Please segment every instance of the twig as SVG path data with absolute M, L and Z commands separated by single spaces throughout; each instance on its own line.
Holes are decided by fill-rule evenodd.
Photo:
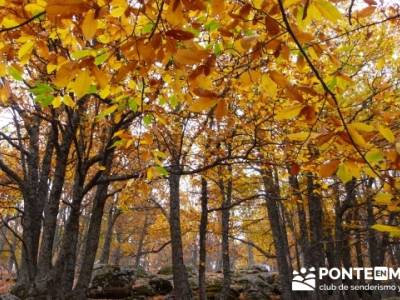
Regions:
M 17 25 L 10 27 L 0 29 L 0 33 L 1 33 L 14 30 L 15 29 L 17 29 L 23 26 L 40 17 L 45 14 L 45 11 L 43 11 L 33 16 L 29 19 L 28 19 L 21 23 Z
M 320 74 L 318 70 L 314 65 L 302 46 L 298 39 L 294 33 L 289 23 L 288 18 L 286 14 L 282 0 L 278 0 L 278 2 L 282 16 L 288 32 L 292 38 L 302 54 L 313 72 L 327 94 L 332 97 L 333 100 L 336 107 L 337 112 L 345 130 L 350 139 L 351 143 L 356 151 L 362 159 L 367 165 L 381 180 L 385 182 L 385 181 L 382 177 L 373 167 L 368 161 L 365 157 L 361 150 L 355 142 L 353 137 L 350 132 L 347 124 L 345 120 L 338 101 L 335 94 L 329 88 Z

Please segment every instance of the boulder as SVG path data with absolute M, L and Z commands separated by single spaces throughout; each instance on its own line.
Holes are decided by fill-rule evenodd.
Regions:
M 132 300 L 136 300 L 147 299 L 154 296 L 163 296 L 168 294 L 172 292 L 173 287 L 171 281 L 167 279 L 161 275 L 157 275 L 152 277 L 147 279 L 143 278 L 138 279 L 132 287 L 132 296 L 128 299 Z
M 172 275 L 173 273 L 173 269 L 171 265 L 169 265 L 161 267 L 157 274 L 164 275 Z
M 108 265 L 101 265 L 96 267 L 93 271 L 92 279 L 87 292 L 87 297 L 95 299 L 102 299 L 106 298 L 113 299 L 121 299 L 127 297 L 131 295 L 131 289 L 133 284 L 135 280 L 134 274 L 135 274 L 134 270 L 127 268 L 122 268 L 118 266 Z

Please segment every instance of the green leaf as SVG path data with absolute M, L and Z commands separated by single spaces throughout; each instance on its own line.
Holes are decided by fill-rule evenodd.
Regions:
M 148 114 L 144 116 L 143 121 L 145 125 L 150 125 L 152 122 L 153 118 L 151 114 Z
M 163 176 L 168 176 L 168 172 L 164 167 L 160 166 L 156 166 L 155 168 L 160 175 Z
M 217 21 L 213 20 L 209 22 L 205 25 L 205 29 L 210 32 L 217 30 L 220 26 L 220 25 Z
M 48 105 L 52 104 L 52 103 L 54 99 L 54 94 L 53 96 L 54 91 L 53 87 L 45 83 L 39 83 L 34 87 L 30 89 L 30 90 L 35 97 L 35 101 L 36 101 L 43 106 L 47 107 Z
M 80 50 L 72 52 L 71 56 L 72 58 L 77 60 L 85 57 L 90 56 L 92 55 L 92 51 L 88 49 L 83 49 L 85 50 Z
M 373 150 L 368 151 L 366 155 L 365 156 L 366 160 L 372 165 L 377 165 L 381 162 L 384 161 L 384 157 L 382 152 L 380 150 L 376 149 L 371 149 Z
M 214 54 L 218 56 L 219 55 L 222 53 L 222 48 L 220 43 L 215 43 L 214 46 Z
M 128 105 L 130 109 L 134 112 L 137 112 L 138 106 L 138 105 L 136 101 L 136 100 L 131 98 L 131 99 L 128 100 Z
M 102 119 L 107 116 L 111 114 L 116 110 L 117 110 L 118 106 L 118 104 L 115 104 L 105 109 L 98 114 L 97 119 Z
M 14 78 L 15 80 L 19 81 L 23 81 L 22 73 L 19 70 L 12 66 L 11 65 L 8 69 L 8 74 Z
M 142 31 L 144 32 L 142 33 L 148 33 L 152 32 L 154 27 L 154 23 L 152 22 L 150 22 L 145 25 L 144 26 Z
M 179 102 L 179 101 L 175 95 L 174 95 L 169 98 L 169 102 L 172 108 L 175 109 Z
M 96 66 L 97 65 L 100 65 L 106 61 L 109 56 L 110 55 L 106 52 L 104 52 L 102 53 L 97 55 L 94 62 Z

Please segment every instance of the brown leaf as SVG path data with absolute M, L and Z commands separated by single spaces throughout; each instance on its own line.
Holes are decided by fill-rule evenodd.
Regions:
M 239 13 L 240 17 L 245 18 L 247 17 L 251 10 L 252 6 L 248 3 L 246 4 L 240 9 Z
M 277 21 L 273 18 L 267 15 L 265 18 L 265 23 L 267 31 L 271 36 L 275 36 L 275 35 L 279 34 L 280 30 L 280 27 Z
M 193 88 L 193 93 L 198 96 L 201 97 L 210 98 L 214 98 L 219 97 L 218 94 L 213 91 L 204 89 L 202 88 L 195 88 L 194 90 Z
M 217 104 L 215 110 L 215 116 L 217 119 L 219 121 L 228 114 L 228 106 L 225 100 L 219 100 Z
M 180 41 L 193 39 L 195 37 L 193 33 L 186 31 L 174 29 L 175 30 L 168 30 L 166 33 L 167 36 Z
M 291 175 L 295 176 L 296 175 L 298 174 L 300 170 L 300 166 L 296 163 L 292 163 L 289 171 Z

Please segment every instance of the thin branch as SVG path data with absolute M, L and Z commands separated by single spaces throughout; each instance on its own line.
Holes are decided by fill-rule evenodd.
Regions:
M 355 142 L 353 137 L 350 132 L 348 127 L 336 96 L 331 90 L 325 82 L 318 70 L 314 65 L 298 39 L 294 33 L 291 27 L 283 4 L 283 0 L 278 0 L 279 7 L 286 27 L 289 34 L 292 38 L 307 62 L 307 63 L 322 86 L 325 92 L 330 96 L 331 96 L 342 124 L 350 140 L 352 145 L 361 158 L 367 165 L 381 180 L 385 182 L 381 175 L 379 174 L 365 157 L 361 150 Z
M 230 235 L 229 238 L 233 240 L 236 240 L 247 245 L 249 245 L 253 247 L 258 251 L 264 256 L 267 258 L 276 258 L 276 256 L 272 254 L 267 252 L 261 248 L 257 245 L 250 241 L 246 240 L 236 237 Z
M 17 29 L 29 23 L 45 14 L 45 11 L 43 11 L 33 16 L 29 19 L 28 19 L 21 23 L 17 25 L 10 27 L 0 29 L 0 33 L 1 33 L 14 30 L 15 29 Z

